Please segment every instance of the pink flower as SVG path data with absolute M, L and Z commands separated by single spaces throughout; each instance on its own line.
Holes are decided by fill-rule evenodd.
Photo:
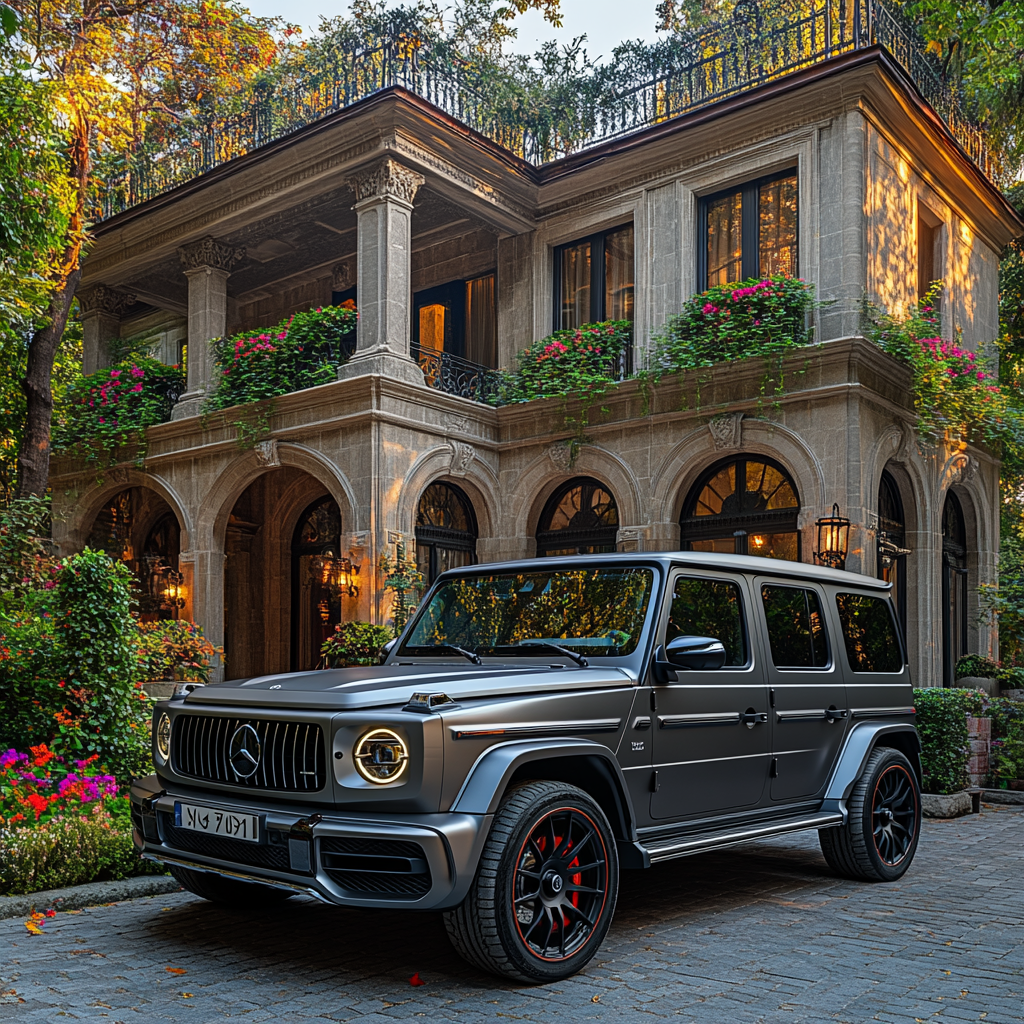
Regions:
M 140 382 L 130 389 L 133 392 L 140 392 L 143 390 L 143 386 Z
M 110 370 L 110 377 L 116 380 L 120 376 L 121 370 Z

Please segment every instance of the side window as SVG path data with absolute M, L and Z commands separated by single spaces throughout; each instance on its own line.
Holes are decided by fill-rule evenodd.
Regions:
M 725 645 L 727 666 L 744 666 L 747 662 L 747 641 L 740 592 L 736 584 L 726 581 L 703 578 L 679 577 L 676 582 L 666 632 L 666 643 L 678 636 L 704 636 L 718 639 Z
M 903 667 L 903 658 L 890 607 L 889 602 L 881 598 L 859 594 L 837 594 L 836 601 L 850 667 L 855 672 L 901 672 Z
M 829 660 L 827 637 L 819 600 L 816 591 L 786 586 L 763 585 L 761 591 L 773 664 L 778 668 L 823 668 L 828 666 Z

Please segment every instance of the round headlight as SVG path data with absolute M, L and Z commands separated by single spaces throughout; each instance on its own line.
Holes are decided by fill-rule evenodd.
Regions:
M 356 767 L 361 776 L 372 783 L 389 783 L 398 779 L 404 772 L 408 763 L 408 750 L 406 744 L 394 731 L 384 728 L 374 728 L 363 735 L 356 744 L 353 755 Z
M 165 712 L 160 715 L 155 733 L 156 741 L 156 749 L 159 756 L 164 762 L 169 761 L 171 750 L 171 721 L 168 714 Z

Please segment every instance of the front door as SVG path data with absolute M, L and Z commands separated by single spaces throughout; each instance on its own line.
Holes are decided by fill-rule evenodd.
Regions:
M 823 790 L 841 746 L 849 720 L 846 690 L 824 613 L 824 594 L 816 588 L 767 579 L 756 580 L 760 627 L 764 632 L 768 681 L 772 711 L 772 738 L 771 800 L 791 801 L 815 797 Z
M 685 571 L 671 581 L 671 602 L 660 629 L 663 644 L 680 635 L 709 636 L 723 641 L 727 653 L 725 665 L 717 671 L 677 671 L 678 682 L 654 685 L 653 694 L 656 704 L 652 714 L 655 789 L 650 800 L 653 819 L 673 819 L 747 808 L 756 805 L 762 797 L 770 757 L 767 694 L 762 667 L 755 655 L 750 630 L 749 593 L 743 577 Z

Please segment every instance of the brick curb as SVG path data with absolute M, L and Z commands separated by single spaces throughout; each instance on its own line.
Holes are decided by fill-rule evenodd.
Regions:
M 60 910 L 69 910 L 179 891 L 181 887 L 177 880 L 168 875 L 135 877 L 121 880 L 89 883 L 77 886 L 22 895 L 0 897 L 0 920 L 30 915 L 33 911 L 54 908 Z

